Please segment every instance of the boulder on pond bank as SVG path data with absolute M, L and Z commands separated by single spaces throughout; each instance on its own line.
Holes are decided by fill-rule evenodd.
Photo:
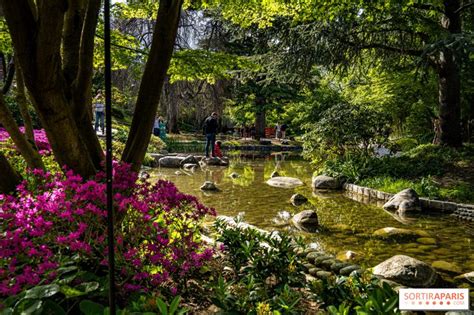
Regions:
M 403 213 L 410 212 L 418 212 L 421 210 L 420 203 L 418 195 L 415 190 L 410 188 L 401 191 L 395 195 L 391 198 L 390 198 L 388 202 L 384 204 L 383 208 L 386 210 L 398 211 Z
M 185 157 L 179 156 L 165 156 L 159 159 L 158 164 L 160 167 L 171 168 L 180 168 L 182 165 L 182 163 L 185 159 Z
M 197 165 L 198 164 L 198 160 L 192 155 L 190 155 L 186 156 L 181 162 L 182 167 L 183 166 L 187 164 L 193 164 Z
M 429 265 L 421 261 L 405 255 L 396 255 L 379 264 L 373 268 L 373 274 L 380 277 L 400 284 L 405 286 L 423 288 L 429 288 L 436 284 L 438 276 L 435 270 Z
M 209 157 L 210 158 L 205 158 L 200 161 L 204 162 L 206 165 L 215 166 L 228 166 L 229 164 L 229 162 L 227 158 Z
M 341 188 L 342 186 L 339 180 L 335 179 L 335 178 L 324 175 L 320 175 L 312 178 L 312 185 L 313 189 L 334 190 L 342 189 Z
M 295 227 L 303 231 L 312 232 L 314 232 L 317 228 L 319 226 L 318 217 L 316 212 L 312 210 L 305 210 L 293 216 L 292 220 L 291 220 Z
M 271 186 L 275 187 L 288 188 L 294 188 L 303 185 L 302 181 L 296 178 L 288 177 L 275 177 L 270 179 L 266 182 L 266 183 Z

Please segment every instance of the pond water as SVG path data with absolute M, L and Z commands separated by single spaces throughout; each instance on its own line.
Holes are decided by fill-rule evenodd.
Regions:
M 303 237 L 309 242 L 317 242 L 322 250 L 334 254 L 349 250 L 360 254 L 360 263 L 365 266 L 373 266 L 396 254 L 405 254 L 429 263 L 438 260 L 443 260 L 457 265 L 465 272 L 474 271 L 474 225 L 460 221 L 448 215 L 440 216 L 425 215 L 407 224 L 398 221 L 389 213 L 374 205 L 360 203 L 346 197 L 342 193 L 316 194 L 311 191 L 311 181 L 312 169 L 309 163 L 299 160 L 281 160 L 281 154 L 264 159 L 253 160 L 236 158 L 230 160 L 230 168 L 212 167 L 197 170 L 193 173 L 176 175 L 176 169 L 156 169 L 152 174 L 152 178 L 162 178 L 174 182 L 181 191 L 195 195 L 206 205 L 215 208 L 220 215 L 235 216 L 243 212 L 245 221 L 266 230 L 292 229 L 288 226 L 278 226 L 273 220 L 281 210 L 295 214 L 302 210 L 312 209 L 317 212 L 322 230 L 317 233 L 307 233 L 293 230 L 291 231 Z M 436 244 L 424 244 L 415 242 L 391 243 L 371 237 L 373 231 L 385 227 L 396 227 L 426 231 L 436 240 Z M 299 178 L 304 182 L 303 186 L 291 189 L 271 187 L 265 183 L 275 169 L 280 175 Z M 309 198 L 309 203 L 299 207 L 293 206 L 289 201 L 291 196 L 297 192 Z M 203 192 L 199 188 L 205 180 L 214 181 L 221 191 L 213 193 Z M 233 179 L 228 176 L 233 172 L 240 174 L 239 178 Z

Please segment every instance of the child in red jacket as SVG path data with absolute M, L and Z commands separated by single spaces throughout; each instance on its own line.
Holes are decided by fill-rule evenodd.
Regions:
M 221 141 L 217 141 L 215 144 L 214 149 L 214 155 L 215 157 L 219 157 L 219 158 L 223 157 L 223 155 L 221 151 Z

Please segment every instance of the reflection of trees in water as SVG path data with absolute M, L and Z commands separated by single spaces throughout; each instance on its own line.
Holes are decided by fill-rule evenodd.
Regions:
M 226 170 L 222 168 L 206 168 L 205 171 L 205 180 L 207 181 L 211 181 L 217 184 L 221 183 L 223 178 L 226 174 Z
M 229 167 L 225 171 L 223 179 L 224 182 L 232 182 L 232 183 L 243 187 L 247 187 L 251 185 L 255 180 L 255 171 L 253 165 L 242 165 L 238 163 L 231 163 Z M 235 178 L 230 178 L 230 174 L 235 173 L 239 174 L 239 177 Z

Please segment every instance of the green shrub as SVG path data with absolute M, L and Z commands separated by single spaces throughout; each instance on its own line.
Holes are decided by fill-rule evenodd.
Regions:
M 363 276 L 343 277 L 312 282 L 311 291 L 318 297 L 319 301 L 326 307 L 330 314 L 399 314 L 398 303 L 398 293 L 393 290 L 389 284 L 380 282 L 380 280 L 370 275 L 361 275 Z
M 300 314 L 303 310 L 299 302 L 304 298 L 301 289 L 305 284 L 302 266 L 294 250 L 301 245 L 287 234 L 266 234 L 254 229 L 238 228 L 230 228 L 224 222 L 217 220 L 214 226 L 219 236 L 217 240 L 223 243 L 224 251 L 227 257 L 226 262 L 234 272 L 231 278 L 219 277 L 217 281 L 211 285 L 212 302 L 226 312 L 250 314 L 255 314 L 255 310 L 259 310 L 260 314 L 270 314 L 271 310 L 285 314 Z
M 388 145 L 389 149 L 393 152 L 401 151 L 404 152 L 411 150 L 418 146 L 418 142 L 416 139 L 412 138 L 400 138 L 390 142 Z

